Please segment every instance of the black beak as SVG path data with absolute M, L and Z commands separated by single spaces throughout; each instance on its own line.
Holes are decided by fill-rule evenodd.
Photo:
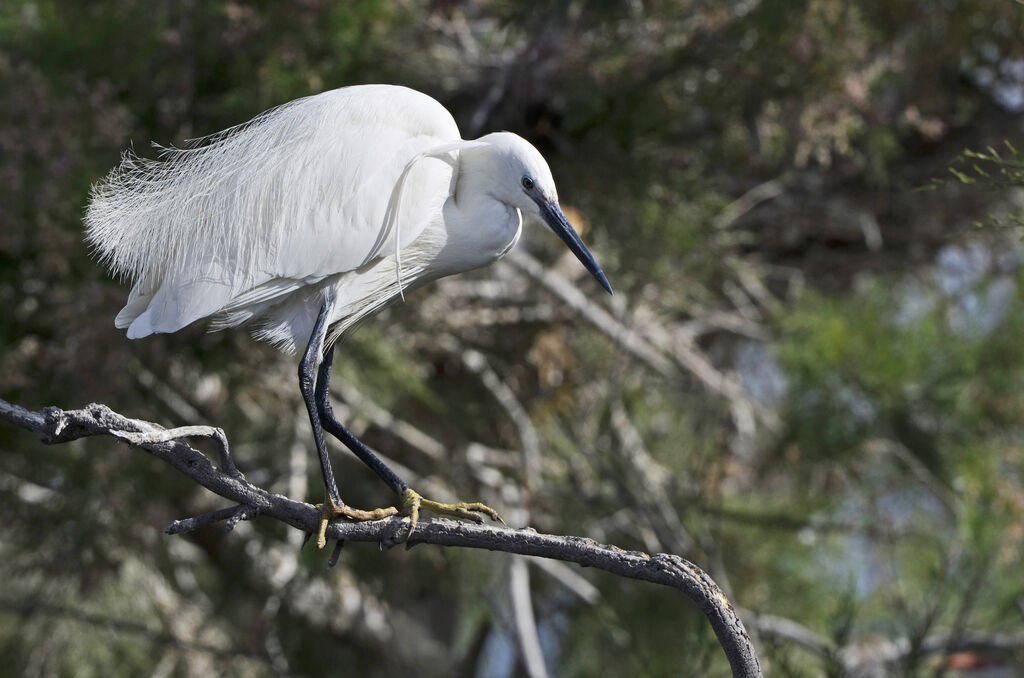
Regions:
M 556 201 L 544 203 L 539 203 L 541 214 L 546 224 L 567 246 L 608 293 L 613 294 L 612 288 L 596 260 L 571 225 Z

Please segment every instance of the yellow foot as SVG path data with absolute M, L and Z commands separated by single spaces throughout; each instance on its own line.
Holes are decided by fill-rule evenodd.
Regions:
M 329 521 L 339 517 L 355 521 L 365 521 L 378 520 L 398 514 L 398 509 L 394 507 L 381 508 L 369 511 L 356 509 L 346 506 L 338 507 L 328 494 L 324 503 L 316 506 L 321 514 L 321 519 L 318 532 L 317 549 L 323 549 L 326 544 L 326 531 Z
M 483 515 L 489 516 L 493 520 L 505 524 L 499 514 L 493 509 L 479 502 L 461 502 L 453 504 L 444 504 L 425 499 L 411 488 L 406 490 L 403 497 L 401 514 L 410 516 L 410 527 L 406 539 L 412 535 L 417 525 L 420 509 L 426 510 L 437 515 L 471 520 L 479 524 L 483 524 Z

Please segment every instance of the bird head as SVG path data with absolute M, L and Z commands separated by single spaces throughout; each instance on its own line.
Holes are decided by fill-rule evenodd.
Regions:
M 560 208 L 555 183 L 547 163 L 536 148 L 520 136 L 505 131 L 487 135 L 479 140 L 486 143 L 491 149 L 493 162 L 489 190 L 494 197 L 509 206 L 517 208 L 526 216 L 544 225 L 563 241 L 606 291 L 612 293 L 611 286 L 596 260 L 574 229 Z

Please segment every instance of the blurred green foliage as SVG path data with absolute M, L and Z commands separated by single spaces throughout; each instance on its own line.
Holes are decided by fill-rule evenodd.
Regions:
M 292 98 L 354 83 L 389 82 L 419 88 L 448 105 L 468 138 L 500 128 L 521 133 L 540 147 L 617 292 L 608 302 L 582 277 L 578 286 L 663 355 L 666 367 L 654 368 L 507 266 L 423 290 L 358 331 L 340 350 L 336 380 L 354 391 L 338 409 L 361 435 L 420 482 L 461 497 L 485 499 L 540 530 L 589 536 L 628 548 L 676 551 L 710 571 L 742 609 L 788 619 L 819 635 L 828 651 L 812 651 L 770 622 L 748 617 L 768 676 L 953 675 L 954 659 L 1021 671 L 1024 544 L 1024 312 L 1018 231 L 970 226 L 1021 223 L 1020 114 L 1024 106 L 1024 9 L 1004 0 L 929 2 L 474 2 L 107 0 L 95 2 L 8 0 L 0 13 L 0 397 L 33 409 L 96 402 L 166 425 L 209 423 L 225 428 L 247 477 L 277 492 L 317 501 L 319 480 L 295 380 L 295 360 L 252 342 L 243 332 L 206 334 L 202 327 L 132 343 L 111 326 L 127 286 L 107 279 L 82 243 L 80 218 L 90 189 L 131 145 L 175 144 L 231 126 Z M 140 452 L 103 440 L 46 449 L 21 431 L 0 429 L 0 675 L 522 675 L 509 597 L 507 556 L 434 549 L 387 553 L 351 544 L 335 570 L 285 528 L 261 521 L 171 538 L 160 531 L 170 522 L 223 504 Z M 705 621 L 685 600 L 645 585 L 572 570 L 598 589 L 597 602 L 585 602 L 558 578 L 530 567 L 534 609 L 552 675 L 725 676 L 728 668 Z M 543 460 L 531 487 L 521 452 L 529 436 L 463 356 L 477 350 L 532 421 Z M 345 501 L 368 508 L 392 500 L 373 475 L 335 448 Z M 521 246 L 571 280 L 560 243 L 528 231 Z M 375 404 L 446 451 L 376 417 Z M 966 647 L 934 638 L 988 640 Z M 913 190 L 949 175 L 931 191 Z

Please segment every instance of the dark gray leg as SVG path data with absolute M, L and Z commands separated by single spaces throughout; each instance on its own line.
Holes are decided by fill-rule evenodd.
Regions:
M 404 496 L 409 486 L 400 478 L 375 454 L 349 431 L 335 418 L 329 397 L 334 348 L 333 344 L 325 353 L 319 371 L 316 383 L 315 399 L 321 426 L 348 447 L 352 452 L 378 475 L 400 498 Z
M 322 350 L 327 330 L 327 319 L 332 299 L 328 298 L 321 308 L 302 359 L 299 364 L 298 373 L 300 389 L 307 409 L 320 462 L 327 497 L 339 508 L 343 506 L 330 462 L 316 405 L 315 375 L 317 362 Z
M 299 384 L 308 413 L 320 462 L 326 491 L 325 503 L 318 506 L 322 516 L 316 545 L 322 549 L 326 543 L 326 530 L 329 520 L 339 517 L 355 520 L 375 520 L 394 515 L 399 511 L 393 507 L 368 511 L 364 511 L 347 507 L 341 500 L 334 477 L 323 435 L 319 410 L 316 400 L 320 391 L 314 379 L 318 360 L 322 351 L 327 331 L 327 321 L 333 302 L 331 290 L 325 291 L 325 301 L 319 313 L 298 370 Z

